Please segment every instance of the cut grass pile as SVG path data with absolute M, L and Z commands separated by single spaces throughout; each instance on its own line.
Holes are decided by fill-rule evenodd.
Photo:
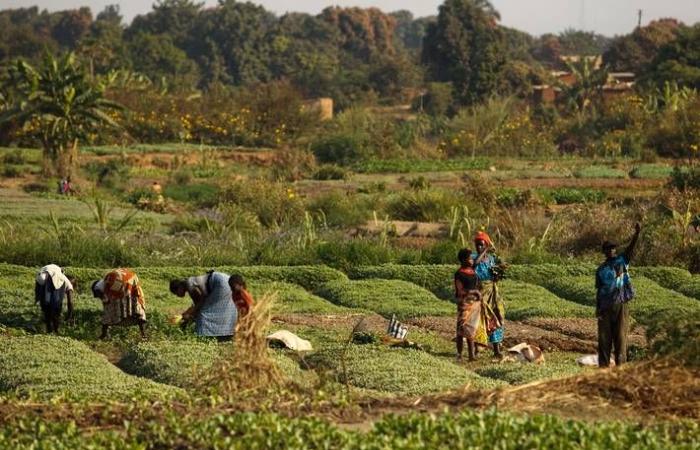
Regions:
M 632 281 L 636 294 L 630 305 L 631 316 L 644 325 L 652 324 L 656 318 L 664 314 L 681 315 L 687 313 L 700 311 L 700 305 L 697 301 L 672 290 L 664 288 L 646 277 L 634 277 Z M 585 305 L 595 307 L 596 301 L 596 294 L 593 281 L 590 277 L 575 276 L 554 278 L 545 283 L 548 289 L 563 298 Z
M 477 373 L 482 376 L 499 380 L 515 385 L 528 383 L 532 381 L 564 377 L 574 375 L 586 370 L 575 362 L 580 355 L 572 353 L 547 353 L 545 356 L 546 361 L 542 364 L 536 364 L 515 362 L 503 363 L 493 363 L 485 365 L 480 364 L 472 369 Z
M 407 395 L 418 395 L 460 388 L 467 384 L 473 389 L 484 389 L 497 387 L 504 384 L 500 381 L 482 377 L 446 359 L 433 356 L 423 351 L 410 349 L 393 349 L 377 345 L 349 345 L 344 357 L 347 374 L 346 378 L 342 366 L 343 348 L 338 346 L 325 349 L 310 356 L 306 359 L 312 366 L 324 371 L 329 371 L 334 380 L 342 383 L 346 382 L 353 386 L 387 393 Z
M 455 313 L 455 306 L 447 301 L 441 300 L 427 290 L 409 282 L 398 280 L 385 280 L 370 279 L 366 280 L 346 281 L 336 281 L 325 284 L 316 293 L 337 305 L 373 311 L 389 319 L 394 313 L 400 320 L 413 317 L 450 315 Z
M 563 299 L 544 288 L 540 286 L 513 280 L 504 280 L 499 283 L 500 291 L 505 303 L 506 319 L 511 320 L 522 320 L 535 317 L 552 318 L 585 317 L 594 317 L 595 313 L 594 308 Z
M 184 394 L 182 390 L 126 374 L 108 362 L 105 357 L 89 349 L 85 344 L 69 338 L 42 335 L 9 337 L 0 335 L 0 346 L 4 349 L 0 353 L 0 392 L 8 394 L 16 394 L 23 397 L 35 395 L 43 399 L 49 399 L 60 397 L 78 401 L 110 400 L 125 401 L 134 398 L 149 399 L 168 398 Z

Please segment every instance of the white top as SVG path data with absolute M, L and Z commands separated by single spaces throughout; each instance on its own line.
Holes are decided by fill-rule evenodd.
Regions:
M 204 298 L 206 298 L 208 294 L 207 288 L 206 283 L 207 285 L 208 274 L 204 274 L 206 275 L 188 277 L 187 282 L 187 290 L 190 294 L 195 288 L 199 288 Z
M 49 264 L 49 265 L 42 267 L 37 274 L 36 279 L 37 284 L 44 286 L 48 275 L 51 278 L 55 289 L 59 289 L 64 286 L 66 291 L 73 291 L 73 285 L 64 274 L 61 268 L 54 264 Z

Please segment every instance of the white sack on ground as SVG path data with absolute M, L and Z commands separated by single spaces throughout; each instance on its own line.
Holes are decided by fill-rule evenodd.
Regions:
M 280 342 L 286 347 L 293 350 L 298 351 L 311 351 L 312 347 L 310 342 L 301 338 L 287 330 L 281 330 L 267 336 L 266 339 L 269 341 L 273 341 Z

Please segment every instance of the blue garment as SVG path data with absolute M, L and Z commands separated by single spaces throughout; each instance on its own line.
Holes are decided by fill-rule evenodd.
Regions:
M 496 264 L 496 258 L 491 254 L 489 254 L 484 257 L 482 261 L 475 265 L 475 271 L 480 281 L 491 281 L 493 278 L 492 269 Z M 473 253 L 472 257 L 475 262 L 479 256 L 477 253 Z
M 233 336 L 237 320 L 237 309 L 232 299 L 232 292 L 228 284 L 230 276 L 226 274 L 218 272 L 213 272 L 208 280 L 207 293 L 204 303 L 197 316 L 195 322 L 195 330 L 198 336 Z
M 629 274 L 627 268 L 630 260 L 623 254 L 607 260 L 599 266 L 596 272 L 596 293 L 597 309 L 602 312 L 618 302 L 619 298 L 618 293 L 625 287 L 631 285 Z

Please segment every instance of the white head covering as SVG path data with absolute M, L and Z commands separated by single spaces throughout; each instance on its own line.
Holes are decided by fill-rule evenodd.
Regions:
M 53 264 L 49 264 L 49 265 L 42 267 L 39 271 L 36 277 L 36 281 L 38 284 L 43 286 L 46 282 L 47 276 L 51 277 L 54 287 L 54 288 L 58 289 L 62 287 L 66 281 L 66 278 L 61 268 L 57 265 Z

